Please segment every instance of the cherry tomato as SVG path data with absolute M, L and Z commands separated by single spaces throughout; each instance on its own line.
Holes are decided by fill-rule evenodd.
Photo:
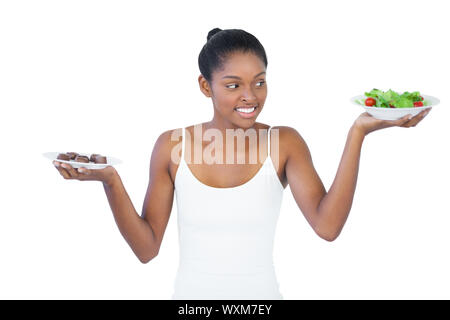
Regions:
M 368 106 L 374 106 L 376 103 L 375 99 L 374 99 L 370 97 L 365 100 L 365 105 Z
M 423 101 L 425 99 L 421 96 L 419 96 L 420 100 Z
M 391 104 L 389 104 L 390 109 L 391 108 L 396 108 Z
M 414 107 L 419 107 L 423 106 L 423 102 L 421 101 L 417 101 L 415 102 L 414 103 Z

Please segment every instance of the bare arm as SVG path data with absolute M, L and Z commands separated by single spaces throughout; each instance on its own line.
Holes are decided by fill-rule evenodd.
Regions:
M 140 261 L 144 263 L 149 261 L 157 255 L 157 247 L 154 233 L 148 222 L 140 217 L 136 211 L 132 203 L 118 174 L 114 174 L 114 178 L 110 184 L 104 183 L 103 184 L 106 195 L 116 223 L 122 235 Z
M 317 234 L 318 216 L 317 210 L 320 202 L 325 195 L 326 191 L 324 186 L 314 167 L 310 152 L 306 143 L 299 133 L 295 129 L 288 127 L 283 127 L 284 129 L 280 131 L 280 145 L 285 149 L 290 151 L 286 163 L 285 168 L 287 180 L 294 198 L 299 208 L 312 228 Z M 320 233 L 319 236 L 323 237 Z
M 318 213 L 317 233 L 322 235 L 326 240 L 331 241 L 337 238 L 341 231 L 347 219 L 351 209 L 356 187 L 359 168 L 360 156 L 363 140 L 364 142 L 364 134 L 352 126 L 348 133 L 346 143 L 335 178 L 328 192 L 321 200 L 318 207 Z
M 295 129 L 289 128 L 287 133 L 285 143 L 289 143 L 291 152 L 289 155 L 286 166 L 286 173 L 289 185 L 295 200 L 311 226 L 318 235 L 325 240 L 332 241 L 338 236 L 344 225 L 350 211 L 356 186 L 360 153 L 364 135 L 352 128 L 349 132 L 346 144 L 334 182 L 327 193 L 314 167 L 310 152 L 305 142 Z
M 159 251 L 164 233 L 169 219 L 172 208 L 174 187 L 170 177 L 168 167 L 171 149 L 170 136 L 171 131 L 167 131 L 160 135 L 156 142 L 151 156 L 149 182 L 142 210 L 142 216 L 138 215 L 126 191 L 118 174 L 108 183 L 103 183 L 105 191 L 107 197 L 117 225 L 121 233 L 135 254 L 142 263 L 146 263 L 156 257 Z
M 373 131 L 394 126 L 413 127 L 423 119 L 427 113 L 425 111 L 410 119 L 406 116 L 397 120 L 378 120 L 365 113 L 361 114 L 349 130 L 346 143 L 335 178 L 327 193 L 314 167 L 309 150 L 305 142 L 295 129 L 286 127 L 282 143 L 290 151 L 286 165 L 286 175 L 292 192 L 297 204 L 316 233 L 325 240 L 332 241 L 338 237 L 346 221 L 351 209 L 357 182 L 361 149 L 365 136 Z
M 101 169 L 74 168 L 68 163 L 62 163 L 56 160 L 52 162 L 64 179 L 74 179 L 82 181 L 102 181 L 105 192 L 116 223 L 122 235 L 141 262 L 146 263 L 155 257 L 159 251 L 172 208 L 174 191 L 174 186 L 169 171 L 169 165 L 172 160 L 172 149 L 180 144 L 175 136 L 171 137 L 175 130 L 168 130 L 160 135 L 155 144 L 151 155 L 149 181 L 141 216 L 136 211 L 115 168 L 111 166 Z M 181 130 L 176 132 L 181 136 Z

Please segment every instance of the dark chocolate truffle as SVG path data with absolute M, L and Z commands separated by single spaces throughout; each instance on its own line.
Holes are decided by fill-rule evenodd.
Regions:
M 67 154 L 63 153 L 59 153 L 57 157 L 57 159 L 62 160 L 70 161 L 68 160 L 70 160 L 70 156 Z
M 106 156 L 98 155 L 95 158 L 95 163 L 104 164 L 108 163 L 107 162 L 107 160 Z
M 86 156 L 79 155 L 77 156 L 76 157 L 74 161 L 78 162 L 89 163 L 89 158 Z
M 69 152 L 65 153 L 70 157 L 71 160 L 75 159 L 79 154 L 75 152 Z
M 91 154 L 90 158 L 88 159 L 92 162 L 95 162 L 96 155 L 97 156 L 101 155 L 99 154 Z

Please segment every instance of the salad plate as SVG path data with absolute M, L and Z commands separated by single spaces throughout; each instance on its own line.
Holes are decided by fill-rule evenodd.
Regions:
M 410 92 L 404 92 L 403 94 L 399 94 L 391 90 L 384 92 L 374 88 L 373 90 L 362 95 L 355 96 L 350 99 L 351 102 L 364 108 L 369 114 L 378 119 L 385 120 L 397 120 L 409 114 L 414 116 L 426 109 L 439 105 L 440 101 L 438 98 L 428 95 L 420 94 L 418 91 L 409 93 Z

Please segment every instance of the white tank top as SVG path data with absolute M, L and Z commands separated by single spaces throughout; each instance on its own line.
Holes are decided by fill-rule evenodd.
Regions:
M 273 242 L 284 190 L 270 156 L 266 157 L 263 165 L 252 179 L 235 187 L 219 188 L 206 185 L 196 178 L 189 168 L 184 158 L 185 142 L 183 128 L 182 152 L 174 183 L 177 204 L 179 244 L 180 248 L 179 262 L 172 299 L 282 299 L 273 264 Z

